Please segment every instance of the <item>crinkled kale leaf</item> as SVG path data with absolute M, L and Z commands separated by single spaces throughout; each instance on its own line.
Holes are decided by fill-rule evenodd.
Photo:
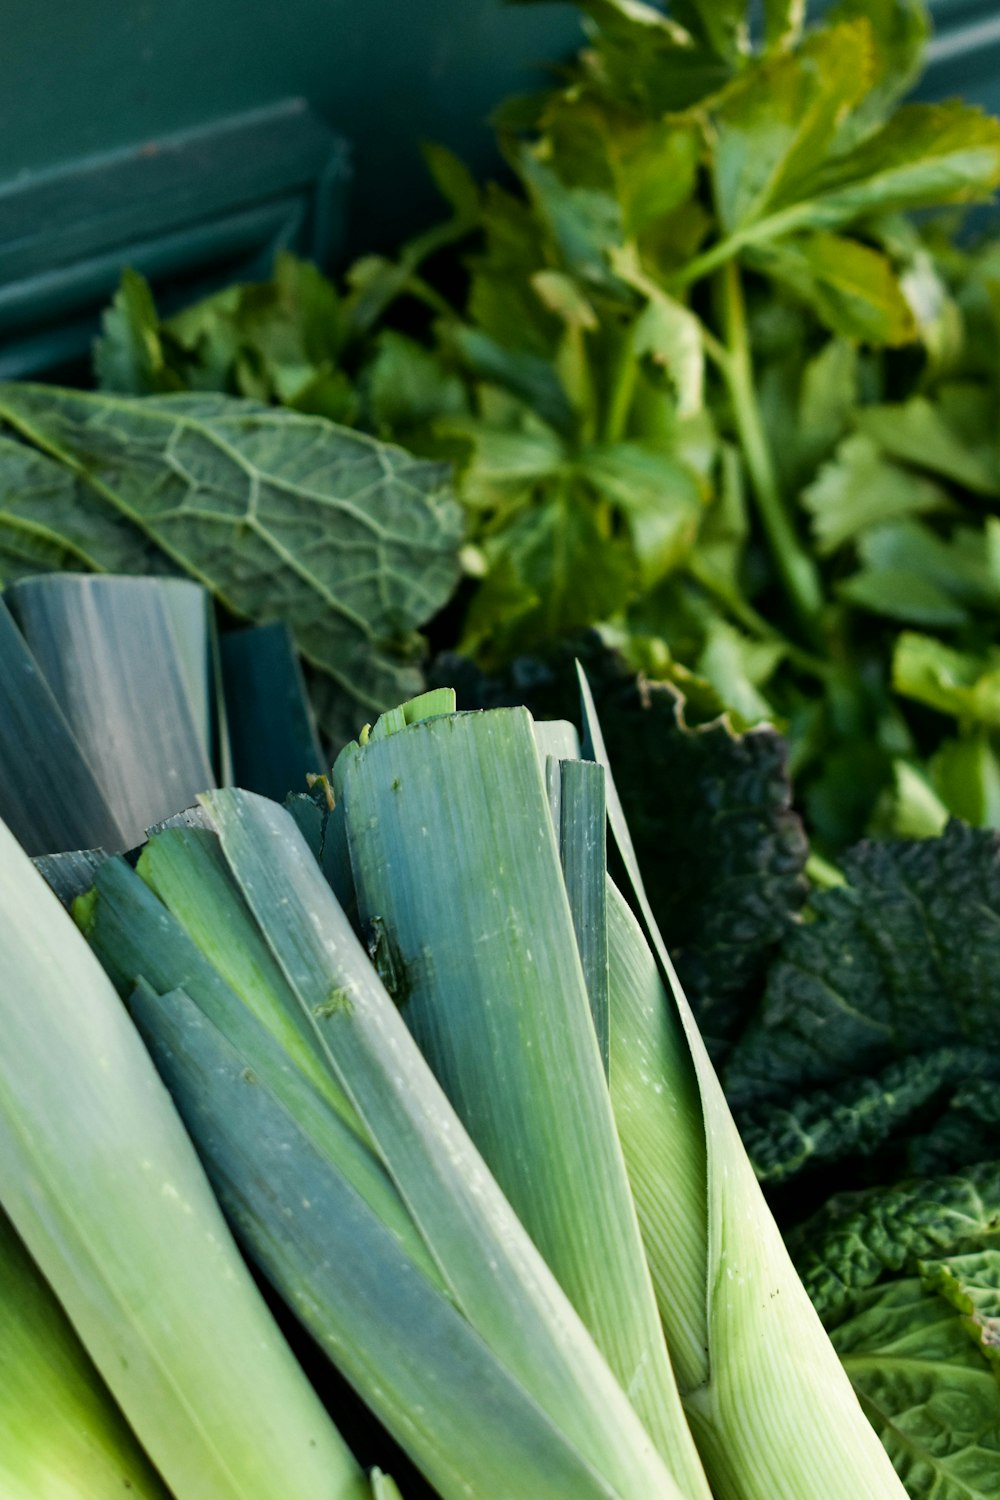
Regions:
M 843 1361 L 863 1407 L 884 1442 L 910 1494 L 942 1500 L 981 1500 L 1000 1495 L 1000 1163 L 992 1162 L 956 1176 L 930 1179 L 836 1197 L 788 1239 L 803 1279 Z
M 759 1174 L 766 1181 L 779 1185 L 807 1170 L 815 1174 L 839 1161 L 854 1163 L 855 1178 L 864 1158 L 863 1181 L 891 1180 L 902 1173 L 949 1170 L 996 1155 L 1000 1058 L 996 977 L 1000 960 L 1000 834 L 952 822 L 940 838 L 863 843 L 842 862 L 847 885 L 812 896 L 809 918 L 788 932 L 769 971 L 762 1006 L 733 1049 L 726 1068 L 725 1084 Z

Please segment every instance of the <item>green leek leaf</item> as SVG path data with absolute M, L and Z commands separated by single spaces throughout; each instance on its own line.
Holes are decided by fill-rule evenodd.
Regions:
M 393 952 L 401 1012 L 467 1129 L 633 1402 L 682 1488 L 692 1495 L 708 1493 L 680 1408 L 660 1327 L 613 1119 L 530 716 L 522 709 L 435 718 L 343 754 L 342 786 L 349 845 L 362 918 L 383 932 Z M 603 853 L 595 836 L 589 858 Z
M 123 841 L 94 836 L 78 841 L 77 848 L 101 844 L 116 851 L 141 843 L 147 827 L 189 805 L 214 779 L 205 735 L 209 722 L 205 700 L 209 646 L 206 594 L 194 584 L 178 580 L 62 575 L 22 580 L 7 591 L 6 598 L 28 644 L 122 828 Z M 73 847 L 65 835 L 45 853 Z M 179 633 L 174 622 L 183 613 L 188 618 Z
M 227 861 L 330 1065 L 353 1103 L 385 1167 L 398 1188 L 457 1305 L 475 1329 L 584 1458 L 624 1500 L 651 1493 L 680 1496 L 632 1408 L 505 1199 L 422 1058 L 398 1009 L 410 978 L 398 962 L 400 947 L 384 922 L 373 927 L 374 965 L 365 953 L 292 820 L 284 810 L 257 797 L 228 790 L 210 793 L 204 799 Z M 346 783 L 355 765 L 391 754 L 394 746 L 465 720 L 460 716 L 432 718 L 346 754 Z M 544 800 L 544 782 L 526 715 L 527 751 Z M 588 1010 L 584 1016 L 600 1087 L 604 1080 Z M 394 998 L 384 988 L 380 973 L 396 984 Z M 543 800 L 545 836 L 555 842 Z
M 304 790 L 309 775 L 320 774 L 324 762 L 300 664 L 288 626 L 281 621 L 241 631 L 226 632 L 220 639 L 222 678 L 233 757 L 231 783 L 281 801 L 290 790 Z
M 256 1045 L 241 1053 L 231 1047 L 180 991 L 161 999 L 146 987 L 133 998 L 132 1006 L 156 1061 L 200 1149 L 224 1207 L 260 1268 L 422 1469 L 443 1500 L 515 1500 L 527 1494 L 542 1500 L 611 1500 L 616 1492 L 593 1472 L 488 1349 L 436 1283 L 428 1280 L 305 1130 L 298 1112 L 282 1108 L 253 1069 L 260 1054 Z M 473 1398 L 475 1421 L 468 1421 Z
M 135 1500 L 166 1500 L 166 1492 L 132 1435 L 62 1310 L 4 1215 L 0 1210 L 0 1487 L 6 1500 L 76 1500 L 85 1493 L 87 1500 L 121 1500 L 123 1491 L 130 1491 Z
M 283 1500 L 320 1494 L 360 1500 L 365 1489 L 360 1472 L 283 1341 L 234 1246 L 189 1140 L 122 1005 L 83 939 L 9 832 L 0 827 L 0 958 L 5 978 L 0 1004 L 4 1044 L 0 1058 L 0 1200 L 68 1315 L 128 1420 L 177 1500 Z
M 161 893 L 169 911 L 122 860 L 110 861 L 98 871 L 93 891 L 75 908 L 77 919 L 120 993 L 127 998 L 138 974 L 159 993 L 181 986 L 233 1046 L 247 1050 L 257 1021 L 281 1048 L 276 1058 L 259 1045 L 251 1064 L 280 1101 L 294 1105 L 301 1119 L 306 1110 L 314 1133 L 353 1187 L 402 1241 L 425 1270 L 433 1267 L 354 1110 L 337 1081 L 318 1065 L 302 1029 L 296 1004 L 287 1002 L 287 985 L 232 884 L 219 868 L 219 854 L 200 840 L 215 844 L 214 836 L 198 829 L 199 840 L 172 841 L 172 831 L 153 837 L 140 862 L 142 875 Z
M 0 813 L 25 849 L 36 855 L 68 847 L 81 848 L 104 845 L 116 850 L 127 847 L 130 840 L 41 669 L 18 630 L 4 602 L 0 602 Z
M 609 1063 L 608 941 L 606 899 L 606 819 L 603 769 L 575 758 L 549 763 L 549 767 L 557 766 L 559 779 L 558 818 L 553 818 L 558 831 L 560 858 L 597 1039 L 606 1075 Z
M 630 945 L 637 951 L 633 967 L 617 961 L 611 947 L 611 1084 L 614 1097 L 621 1055 L 630 1091 L 628 1106 L 618 1114 L 626 1157 L 633 1166 L 633 1183 L 643 1221 L 658 1228 L 645 1239 L 668 1337 L 680 1375 L 685 1407 L 718 1500 L 857 1500 L 857 1496 L 900 1500 L 904 1491 L 860 1405 L 792 1263 L 759 1185 L 649 906 L 608 760 L 590 689 L 580 670 L 586 745 L 608 773 L 608 818 L 652 947 L 649 957 L 638 924 L 632 924 Z M 660 1001 L 650 1004 L 650 958 L 656 955 Z M 705 1218 L 692 1211 L 704 1192 Z M 693 1091 L 701 1107 L 692 1120 Z

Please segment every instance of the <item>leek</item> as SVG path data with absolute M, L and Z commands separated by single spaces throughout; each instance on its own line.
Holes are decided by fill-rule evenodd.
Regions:
M 238 1233 L 252 1256 L 445 1497 L 634 1500 L 681 1500 L 634 1411 L 461 1128 L 288 812 L 255 796 L 223 791 L 204 798 L 233 887 L 225 901 L 199 839 L 155 833 L 141 863 L 174 908 L 169 912 L 121 860 L 100 866 L 94 891 L 76 906 L 81 924 L 124 993 L 142 976 L 131 1004 Z M 358 1136 L 286 1048 L 303 1021 L 363 1127 Z M 275 1027 L 247 981 L 251 918 L 279 968 L 282 982 L 268 982 L 269 1006 L 294 1008 L 297 1021 Z M 383 1197 L 386 1180 L 399 1195 L 390 1213 Z M 358 1171 L 357 1150 L 373 1152 L 370 1169 Z M 190 889 L 180 897 L 182 866 L 189 870 Z
M 259 798 L 229 791 L 205 794 L 206 825 L 154 834 L 135 873 L 117 859 L 98 867 L 94 892 L 78 904 L 79 920 L 131 1006 L 244 1248 L 447 1500 L 640 1500 L 742 1500 L 897 1500 L 904 1493 L 789 1262 L 643 898 L 612 780 L 578 755 L 568 726 L 535 726 L 523 709 L 456 716 L 450 695 L 438 691 L 385 715 L 337 760 L 333 811 L 301 798 L 296 810 L 313 852 L 289 814 Z M 648 926 L 651 945 L 606 873 L 604 787 L 611 821 Z M 366 930 L 366 954 L 321 871 Z
M 485 713 L 437 716 L 348 748 L 336 767 L 362 918 L 383 934 L 397 973 L 396 999 L 413 1034 L 483 1156 L 601 1349 L 684 1493 L 707 1500 L 709 1491 L 674 1382 L 616 1130 L 549 802 L 545 773 L 527 710 L 501 709 Z
M 0 1200 L 146 1451 L 178 1500 L 290 1500 L 294 1496 L 361 1500 L 368 1486 L 277 1329 L 237 1252 L 188 1139 L 132 1024 L 84 940 L 7 829 L 0 825 L 0 1023 Z
M 219 1197 L 262 1271 L 410 1454 L 444 1500 L 521 1500 L 609 1500 L 619 1492 L 606 1485 L 482 1341 L 447 1296 L 424 1275 L 351 1186 L 310 1129 L 310 1111 L 288 1095 L 280 1102 L 262 1081 L 271 1070 L 256 1071 L 270 1044 L 261 1037 L 240 1051 L 230 1044 L 181 991 L 160 997 L 141 985 L 131 1003 L 152 1053 L 202 1153 Z
M 241 785 L 260 791 L 305 784 L 322 763 L 301 670 L 287 628 L 279 623 L 217 635 L 211 598 L 204 588 L 182 578 L 51 574 L 18 580 L 0 598 L 0 815 L 30 854 L 43 856 L 89 848 L 121 851 L 141 843 L 148 826 L 175 815 L 215 780 L 230 785 L 235 767 Z
M 609 885 L 611 1032 L 611 1090 L 658 1298 L 688 1416 L 718 1500 L 903 1500 L 906 1492 L 866 1415 L 790 1260 L 742 1143 L 715 1072 L 649 907 L 587 684 L 581 681 L 589 742 L 607 774 L 609 819 L 652 945 L 614 887 Z
M 209 755 L 208 662 L 211 621 L 209 596 L 198 585 L 184 580 L 66 575 L 23 579 L 6 590 L 5 597 L 37 664 L 66 718 L 125 836 L 118 849 L 139 843 L 149 825 L 176 812 L 215 781 Z M 29 852 L 54 853 L 53 845 Z
M 4 1215 L 0 1212 L 0 1491 L 6 1500 L 88 1500 L 119 1500 L 126 1489 L 138 1500 L 167 1500 L 165 1491 L 120 1414 L 59 1305 Z

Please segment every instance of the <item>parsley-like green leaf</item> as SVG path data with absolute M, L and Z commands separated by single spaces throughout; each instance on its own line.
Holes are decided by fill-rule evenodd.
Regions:
M 847 236 L 817 233 L 747 247 L 747 264 L 783 284 L 812 307 L 823 325 L 835 334 L 878 346 L 896 346 L 913 342 L 917 331 L 914 315 L 888 257 Z
M 984 444 L 982 453 L 970 447 L 967 436 L 955 431 L 942 411 L 925 397 L 915 396 L 902 406 L 876 406 L 860 411 L 858 418 L 859 428 L 880 444 L 887 454 L 979 494 L 993 497 L 1000 496 L 1000 466 L 993 454 L 991 445 Z
M 802 493 L 802 503 L 811 516 L 818 550 L 824 554 L 833 552 L 873 526 L 904 517 L 949 509 L 950 503 L 947 492 L 932 481 L 905 469 L 885 458 L 877 445 L 865 434 L 855 434 L 841 442 L 834 459 L 820 469 L 815 479 Z
M 897 691 L 942 713 L 951 715 L 962 721 L 1000 728 L 1000 652 L 994 650 L 990 655 L 982 657 L 957 651 L 930 637 L 906 631 L 898 638 L 893 661 L 893 682 Z

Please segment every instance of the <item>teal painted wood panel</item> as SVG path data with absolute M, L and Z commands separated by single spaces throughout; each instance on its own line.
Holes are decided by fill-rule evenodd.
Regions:
M 223 281 L 266 276 L 278 248 L 290 248 L 328 264 L 360 249 L 387 246 L 443 208 L 419 156 L 423 139 L 449 143 L 481 172 L 494 162 L 488 112 L 504 95 L 537 85 L 541 66 L 569 52 L 581 37 L 577 11 L 564 3 L 515 8 L 493 0 L 259 0 L 3 0 L 0 54 L 0 376 L 19 376 L 85 355 L 102 308 L 129 263 L 156 283 L 183 281 L 189 296 Z
M 357 170 L 352 215 L 367 243 L 388 242 L 432 206 L 416 146 L 420 139 L 443 140 L 482 162 L 491 147 L 486 118 L 495 101 L 538 80 L 532 65 L 564 55 L 580 34 L 576 10 L 561 3 L 518 8 L 493 0 L 156 0 L 3 0 L 0 54 L 0 185 L 90 156 L 137 145 L 300 97 L 352 146 Z
M 930 6 L 936 31 L 929 50 L 928 69 L 919 91 L 927 97 L 937 98 L 961 95 L 980 103 L 992 113 L 1000 114 L 1000 7 L 995 0 L 937 0 Z

